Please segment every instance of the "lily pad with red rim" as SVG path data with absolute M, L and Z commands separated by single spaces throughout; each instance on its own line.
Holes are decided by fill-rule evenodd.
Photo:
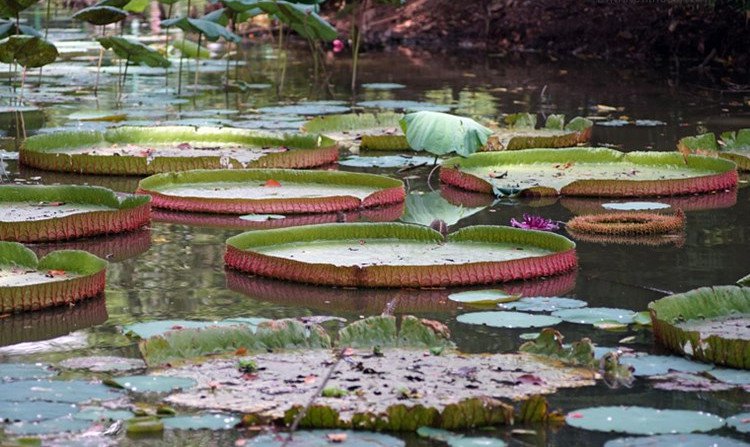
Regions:
M 722 133 L 718 141 L 714 133 L 708 133 L 695 136 L 685 137 L 678 142 L 678 150 L 684 154 L 700 154 L 714 156 L 730 160 L 736 163 L 738 168 L 743 171 L 750 171 L 750 128 L 734 131 L 730 131 Z
M 576 117 L 565 123 L 565 115 L 548 115 L 544 127 L 536 128 L 536 116 L 528 114 L 516 114 L 505 118 L 512 123 L 509 127 L 494 128 L 490 142 L 483 150 L 495 151 L 506 150 L 517 150 L 533 148 L 561 148 L 574 146 L 578 144 L 587 142 L 591 136 L 593 122 L 585 118 Z
M 404 202 L 404 184 L 399 180 L 378 175 L 332 171 L 311 171 L 264 169 L 245 170 L 219 171 L 204 170 L 159 174 L 141 180 L 137 192 L 151 195 L 155 207 L 184 211 L 235 214 L 264 213 L 289 214 L 312 213 L 326 213 L 384 206 Z
M 102 234 L 118 233 L 137 229 L 147 225 L 150 219 L 149 197 L 130 195 L 119 195 L 108 189 L 90 186 L 63 185 L 57 186 L 27 185 L 0 185 L 0 240 L 23 242 L 41 242 L 73 239 Z
M 35 136 L 26 140 L 20 152 L 20 160 L 22 164 L 45 170 L 110 175 L 147 175 L 165 172 L 195 169 L 265 168 L 309 168 L 332 163 L 338 159 L 338 150 L 332 141 L 324 137 L 289 135 L 279 135 L 239 129 L 182 126 L 144 127 L 123 126 L 100 132 L 93 131 L 63 132 Z
M 327 285 L 377 287 L 432 287 L 503 282 L 553 275 L 571 270 L 577 265 L 574 243 L 563 237 L 552 233 L 493 226 L 478 226 L 465 228 L 445 236 L 430 228 L 414 225 L 387 223 L 351 224 L 318 225 L 247 232 L 228 239 L 225 262 L 228 267 L 249 273 L 281 279 Z
M 64 250 L 53 252 L 40 259 L 30 250 L 21 244 L 13 242 L 0 242 L 0 313 L 35 310 L 58 305 L 75 303 L 83 299 L 92 297 L 102 292 L 105 286 L 106 261 L 84 251 Z
M 699 411 L 664 409 L 636 406 L 603 406 L 587 408 L 573 411 L 566 415 L 566 423 L 574 427 L 587 430 L 649 435 L 706 432 L 720 428 L 725 425 L 725 420 L 713 414 Z
M 702 361 L 738 368 L 750 369 L 750 335 L 747 330 L 750 319 L 750 288 L 733 286 L 716 286 L 695 289 L 681 294 L 672 295 L 653 302 L 649 305 L 656 341 L 674 351 Z
M 319 116 L 312 119 L 304 124 L 303 128 L 305 132 L 324 135 L 343 144 L 359 144 L 360 149 L 369 150 L 409 150 L 409 146 L 399 124 L 399 120 L 403 118 L 403 114 L 391 112 L 382 112 L 380 113 L 359 113 Z
M 717 191 L 734 188 L 739 182 L 735 166 L 731 161 L 701 156 L 683 156 L 678 153 L 650 152 L 636 152 L 626 153 L 604 148 L 567 148 L 563 149 L 532 149 L 521 152 L 501 152 L 479 153 L 463 158 L 454 158 L 444 161 L 441 167 L 440 178 L 443 183 L 473 191 L 506 195 L 548 196 L 553 195 L 608 197 L 636 197 L 684 195 Z

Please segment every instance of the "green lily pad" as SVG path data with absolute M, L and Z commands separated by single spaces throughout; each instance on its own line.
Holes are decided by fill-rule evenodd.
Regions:
M 480 325 L 503 328 L 525 328 L 553 326 L 561 322 L 559 318 L 543 315 L 535 315 L 518 312 L 492 311 L 486 312 L 475 312 L 463 314 L 457 317 L 457 321 L 462 323 Z
M 197 384 L 193 379 L 177 377 L 149 376 L 142 375 L 138 376 L 131 376 L 117 377 L 110 380 L 128 391 L 140 393 L 164 393 L 191 388 Z
M 454 152 L 462 156 L 467 156 L 475 152 L 485 145 L 492 131 L 469 118 L 456 116 L 438 112 L 422 111 L 405 115 L 400 122 L 402 128 L 406 136 L 409 146 L 415 151 L 426 151 L 435 155 L 443 155 Z
M 453 293 L 447 296 L 452 301 L 462 303 L 478 305 L 490 305 L 500 303 L 504 303 L 517 300 L 519 296 L 509 294 L 500 289 L 486 289 L 484 290 L 476 290 L 463 292 Z
M 119 22 L 127 18 L 128 12 L 120 8 L 110 6 L 94 5 L 82 9 L 73 14 L 72 19 L 86 22 L 94 25 L 101 26 Z
M 630 310 L 614 308 L 581 308 L 577 309 L 565 309 L 554 312 L 552 315 L 558 317 L 567 322 L 581 324 L 594 324 L 606 322 L 614 322 L 624 324 L 628 324 L 633 323 L 634 312 Z
M 85 430 L 90 427 L 91 421 L 78 420 L 71 417 L 64 417 L 60 418 L 30 422 L 17 422 L 4 425 L 4 433 L 23 436 L 40 435 L 56 433 L 73 432 L 80 432 Z
M 168 60 L 157 51 L 140 42 L 133 40 L 115 36 L 98 38 L 98 40 L 103 47 L 107 49 L 111 49 L 120 57 L 127 60 L 129 63 L 138 64 L 143 64 L 151 67 L 168 68 L 172 63 Z
M 117 357 L 111 356 L 91 356 L 87 357 L 73 357 L 60 362 L 59 367 L 66 369 L 85 370 L 92 372 L 120 372 L 145 369 L 146 365 L 142 360 L 134 358 Z
M 521 312 L 551 312 L 563 309 L 575 309 L 587 306 L 585 301 L 570 298 L 556 297 L 525 297 L 515 301 L 501 304 L 499 307 L 508 310 L 513 310 Z
M 15 17 L 21 12 L 39 2 L 39 0 L 13 0 L 0 3 L 0 17 Z
M 730 438 L 712 435 L 698 434 L 668 434 L 643 437 L 630 437 L 613 439 L 605 443 L 603 447 L 661 447 L 665 446 L 674 447 L 746 447 L 750 445 L 742 441 Z
M 403 202 L 404 184 L 399 180 L 373 174 L 332 171 L 270 170 L 253 169 L 225 171 L 198 170 L 176 173 L 158 174 L 139 181 L 137 193 L 151 195 L 154 207 L 184 211 L 235 214 L 272 212 L 293 214 L 308 213 L 327 213 L 376 207 Z
M 70 403 L 50 402 L 4 402 L 0 408 L 0 420 L 17 421 L 29 422 L 53 419 L 64 417 L 78 412 L 78 408 Z
M 720 428 L 725 425 L 725 420 L 713 414 L 698 411 L 662 409 L 634 406 L 604 406 L 582 409 L 571 412 L 566 415 L 567 424 L 581 429 L 598 431 L 648 435 L 705 432 Z
M 328 430 L 313 430 L 309 431 L 299 431 L 294 433 L 291 441 L 287 443 L 287 434 L 266 434 L 257 436 L 249 440 L 247 444 L 250 447 L 281 447 L 282 445 L 290 447 L 330 447 L 332 443 L 327 436 L 331 435 L 344 435 L 346 440 L 342 445 L 350 445 L 358 447 L 401 447 L 405 446 L 404 441 L 400 439 L 386 434 L 370 432 L 341 430 L 342 431 Z
M 389 223 L 348 224 L 327 224 L 246 232 L 227 240 L 227 254 L 225 258 L 227 266 L 250 273 L 290 280 L 330 285 L 378 287 L 424 287 L 481 284 L 535 277 L 544 264 L 544 277 L 553 271 L 568 270 L 575 264 L 573 243 L 556 234 L 495 226 L 479 226 L 464 228 L 447 236 L 424 226 Z M 481 265 L 481 273 L 474 269 Z M 556 258 L 561 261 L 550 264 Z
M 147 127 L 123 126 L 100 132 L 83 131 L 73 132 L 59 132 L 31 137 L 26 140 L 21 150 L 21 162 L 26 165 L 46 170 L 94 174 L 119 175 L 142 175 L 193 169 L 220 169 L 253 167 L 302 168 L 317 166 L 334 162 L 338 157 L 338 150 L 328 138 L 311 136 L 277 135 L 242 129 L 183 126 L 169 126 Z
M 408 112 L 430 111 L 435 112 L 447 112 L 454 107 L 447 105 L 437 104 L 429 102 L 422 102 L 407 100 L 371 100 L 359 102 L 357 105 L 361 107 L 378 109 L 397 110 Z
M 336 101 L 313 101 L 289 105 L 283 105 L 263 107 L 257 110 L 262 113 L 278 115 L 299 115 L 304 116 L 321 115 L 345 113 L 351 109 L 343 103 Z
M 481 446 L 488 447 L 505 447 L 507 444 L 500 439 L 487 437 L 473 437 L 455 433 L 445 430 L 428 427 L 420 427 L 417 431 L 418 436 L 445 443 L 452 447 L 477 447 Z
M 334 27 L 318 15 L 316 11 L 308 6 L 282 0 L 276 0 L 272 1 L 255 1 L 251 3 L 253 8 L 259 8 L 264 12 L 275 17 L 306 39 L 328 41 L 336 39 L 338 33 Z
M 435 162 L 435 158 L 422 156 L 400 155 L 372 156 L 365 156 L 351 155 L 339 161 L 339 165 L 351 167 L 360 167 L 365 168 L 369 167 L 386 168 L 395 168 L 412 167 L 421 165 L 428 166 L 432 166 Z
M 750 368 L 750 355 L 747 354 L 750 347 L 750 336 L 747 330 L 750 319 L 750 288 L 733 286 L 717 286 L 701 288 L 663 298 L 649 304 L 653 325 L 653 329 L 656 340 L 673 351 L 690 356 L 699 360 L 739 368 Z
M 39 401 L 79 404 L 90 401 L 101 401 L 119 398 L 122 393 L 101 384 L 78 380 L 62 381 L 46 381 L 31 380 L 24 381 L 0 383 L 0 402 L 16 402 Z
M 726 160 L 664 152 L 635 152 L 625 153 L 603 148 L 565 148 L 561 149 L 531 149 L 520 152 L 509 151 L 477 153 L 465 158 L 452 158 L 443 163 L 440 175 L 442 181 L 456 187 L 499 195 L 513 195 L 517 194 L 622 197 L 666 196 L 731 189 L 737 184 L 737 174 L 733 163 Z
M 406 150 L 411 149 L 402 131 L 399 121 L 403 118 L 403 114 L 390 112 L 381 112 L 379 113 L 355 113 L 318 116 L 305 123 L 302 127 L 305 132 L 323 134 L 339 142 L 343 145 L 352 145 L 359 144 L 360 149 L 381 150 Z
M 0 380 L 5 382 L 29 379 L 39 379 L 48 378 L 56 375 L 56 372 L 50 369 L 46 365 L 40 364 L 6 363 L 0 363 Z
M 187 33 L 190 32 L 200 34 L 202 38 L 212 42 L 222 39 L 237 43 L 241 41 L 240 37 L 223 26 L 209 20 L 197 18 L 185 17 L 179 17 L 161 21 L 162 28 L 171 27 L 177 27 Z
M 616 202 L 604 203 L 600 206 L 608 210 L 627 211 L 654 210 L 665 209 L 672 207 L 668 203 L 654 202 L 643 202 L 639 201 L 637 202 Z
M 651 376 L 665 374 L 670 371 L 691 372 L 700 372 L 712 370 L 714 366 L 703 363 L 694 362 L 681 357 L 643 354 L 639 354 L 634 356 L 628 355 L 624 355 L 620 357 L 620 363 L 632 366 L 634 369 L 634 375 L 639 376 Z
M 406 87 L 405 85 L 396 83 L 366 83 L 362 84 L 362 88 L 372 90 L 388 90 L 401 89 Z
M 72 418 L 89 421 L 121 421 L 130 419 L 136 416 L 131 411 L 123 410 L 112 410 L 104 408 L 99 408 L 91 407 L 82 410 L 74 414 Z
M 750 371 L 745 370 L 733 369 L 717 368 L 709 370 L 708 374 L 718 380 L 726 383 L 738 385 L 750 385 Z
M 678 144 L 678 150 L 684 154 L 703 154 L 717 156 L 736 162 L 738 169 L 745 171 L 750 170 L 750 129 L 741 129 L 737 131 L 725 132 L 721 134 L 721 139 L 717 140 L 714 133 L 708 133 L 700 135 L 682 138 Z
M 125 429 L 127 434 L 132 436 L 145 435 L 154 435 L 163 432 L 164 428 L 164 424 L 163 420 L 155 416 L 139 416 L 127 420 L 125 423 Z
M 38 68 L 52 63 L 57 59 L 58 51 L 54 44 L 47 41 L 40 37 L 24 35 L 14 35 L 0 41 L 0 62 L 9 64 L 15 62 L 26 68 Z
M 191 416 L 179 416 L 163 419 L 164 427 L 169 429 L 188 430 L 228 430 L 240 423 L 240 418 L 236 416 L 227 414 L 216 413 L 214 414 L 207 414 Z
M 728 425 L 735 430 L 741 433 L 750 433 L 750 413 L 742 413 L 733 416 L 727 419 L 727 425 Z
M 254 332 L 259 324 L 270 320 L 263 318 L 234 318 L 220 321 L 171 320 L 164 320 L 136 323 L 124 326 L 122 330 L 124 333 L 134 335 L 144 339 L 165 334 L 171 331 L 175 331 L 185 329 L 200 329 L 217 326 L 229 326 L 242 325 L 246 326 L 250 331 Z
M 399 219 L 403 222 L 428 226 L 436 220 L 442 220 L 448 226 L 454 225 L 461 220 L 477 213 L 488 207 L 468 207 L 453 205 L 440 195 L 437 191 L 426 193 L 412 192 L 406 196 L 404 215 Z

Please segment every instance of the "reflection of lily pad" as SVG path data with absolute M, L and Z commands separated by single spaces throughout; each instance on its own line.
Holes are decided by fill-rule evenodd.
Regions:
M 447 112 L 454 106 L 407 100 L 371 100 L 359 102 L 357 105 L 361 107 L 369 108 L 393 110 L 409 112 L 427 111 L 442 112 Z
M 717 368 L 709 371 L 708 374 L 716 379 L 726 383 L 738 385 L 749 386 L 750 384 L 750 371 L 734 369 Z
M 566 419 L 567 424 L 577 428 L 598 431 L 649 435 L 700 432 L 705 432 L 720 428 L 725 425 L 724 419 L 709 413 L 698 411 L 662 409 L 634 406 L 605 406 L 577 410 L 567 414 Z
M 454 225 L 461 220 L 477 213 L 485 209 L 487 207 L 476 207 L 472 208 L 454 205 L 449 202 L 441 196 L 439 192 L 434 192 L 424 193 L 412 192 L 406 196 L 406 206 L 405 212 L 400 219 L 402 222 L 411 223 L 428 226 L 435 220 L 442 220 L 448 226 Z
M 581 308 L 577 309 L 567 309 L 556 311 L 552 315 L 556 316 L 567 322 L 582 324 L 595 324 L 609 322 L 614 322 L 624 324 L 629 324 L 634 322 L 634 312 L 630 310 L 614 308 Z
M 121 127 L 99 132 L 60 132 L 32 137 L 26 140 L 21 151 L 20 159 L 22 164 L 46 170 L 94 174 L 139 175 L 194 169 L 219 169 L 249 167 L 306 168 L 334 162 L 338 157 L 338 151 L 330 140 L 313 136 L 294 136 L 276 135 L 246 130 L 179 126 L 158 127 Z
M 179 416 L 163 419 L 165 428 L 184 430 L 227 430 L 232 428 L 240 422 L 240 418 L 232 415 L 218 413 L 214 414 L 208 414 L 192 416 Z
M 694 156 L 685 157 L 677 153 L 651 152 L 637 152 L 625 153 L 603 148 L 571 148 L 567 149 L 536 149 L 519 152 L 501 152 L 477 153 L 465 158 L 452 158 L 443 163 L 440 174 L 441 181 L 454 186 L 474 191 L 508 195 L 518 194 L 535 195 L 558 195 L 613 197 L 627 197 L 688 194 L 731 189 L 737 185 L 737 174 L 734 164 L 725 160 Z
M 674 351 L 691 356 L 699 360 L 740 368 L 750 368 L 750 335 L 747 330 L 750 319 L 750 288 L 731 286 L 718 286 L 695 289 L 691 291 L 666 297 L 649 304 L 655 338 L 660 343 Z
M 487 312 L 475 312 L 463 314 L 457 317 L 457 321 L 468 324 L 480 325 L 503 328 L 525 328 L 553 326 L 561 322 L 559 318 L 543 315 L 535 315 L 519 312 L 493 311 Z
M 64 250 L 53 252 L 39 260 L 31 250 L 21 244 L 13 242 L 0 242 L 0 313 L 34 310 L 59 305 L 74 303 L 83 299 L 92 297 L 102 292 L 105 286 L 106 261 L 84 251 Z
M 338 435 L 346 440 L 341 445 L 350 445 L 358 447 L 403 447 L 405 444 L 403 440 L 389 435 L 380 433 L 356 431 L 312 430 L 314 431 L 299 431 L 293 434 L 292 440 L 287 443 L 287 434 L 265 434 L 254 437 L 247 443 L 248 447 L 279 447 L 283 446 L 294 447 L 330 447 L 332 443 L 329 438 L 330 435 Z
M 228 239 L 225 260 L 228 267 L 255 274 L 283 279 L 320 284 L 348 286 L 384 287 L 465 285 L 508 281 L 560 273 L 576 266 L 575 247 L 569 240 L 556 234 L 495 226 L 479 226 L 464 228 L 445 237 L 438 232 L 423 226 L 389 223 L 320 225 L 247 232 Z
M 329 171 L 267 170 L 252 170 L 216 171 L 204 170 L 159 174 L 146 178 L 139 183 L 138 193 L 151 195 L 155 207 L 184 211 L 232 214 L 259 213 L 272 213 L 287 214 L 333 212 L 390 205 L 404 201 L 404 187 L 402 181 L 378 175 Z
M 504 309 L 525 312 L 551 312 L 563 309 L 574 309 L 588 306 L 585 301 L 570 298 L 558 297 L 526 297 L 516 301 L 507 303 L 503 303 L 500 307 Z
M 661 447 L 665 446 L 674 447 L 747 447 L 749 444 L 739 440 L 725 437 L 700 434 L 667 434 L 665 435 L 659 435 L 643 437 L 630 437 L 614 439 L 605 443 L 603 447 Z
M 192 379 L 179 377 L 170 377 L 148 376 L 143 375 L 141 376 L 133 376 L 117 377 L 110 380 L 128 391 L 139 393 L 164 393 L 179 390 L 184 390 L 195 386 L 196 382 Z
M 91 425 L 91 421 L 85 421 L 76 419 L 69 417 L 64 417 L 60 418 L 33 422 L 17 422 L 5 425 L 4 428 L 5 432 L 9 434 L 27 436 L 69 432 L 80 432 L 86 429 Z
M 351 167 L 359 167 L 366 168 L 370 167 L 385 168 L 398 168 L 434 165 L 435 161 L 434 157 L 403 155 L 369 156 L 365 156 L 351 155 L 339 161 L 339 165 Z
M 682 357 L 672 356 L 639 354 L 634 356 L 629 355 L 620 357 L 620 362 L 634 367 L 634 374 L 637 376 L 650 376 L 664 374 L 670 371 L 691 372 L 699 372 L 711 370 L 713 366 L 702 363 L 693 362 Z
M 119 195 L 105 188 L 73 185 L 57 186 L 26 185 L 22 186 L 9 185 L 0 187 L 0 240 L 24 242 L 36 242 L 72 239 L 100 234 L 115 233 L 133 230 L 144 226 L 149 222 L 150 214 L 149 198 L 132 195 Z

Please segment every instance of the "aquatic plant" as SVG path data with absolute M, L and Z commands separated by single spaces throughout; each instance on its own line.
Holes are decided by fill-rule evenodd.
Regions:
M 590 233 L 600 235 L 616 235 L 633 236 L 677 233 L 683 230 L 685 226 L 685 213 L 678 209 L 674 214 L 667 214 L 640 212 L 628 212 L 610 213 L 576 216 L 566 224 L 567 228 L 579 233 Z
M 685 137 L 679 140 L 677 147 L 680 152 L 686 155 L 695 154 L 701 155 L 716 156 L 730 160 L 736 163 L 738 168 L 743 171 L 750 171 L 750 129 L 739 129 L 741 130 L 722 132 L 718 141 L 714 133 L 707 133 L 695 136 Z
M 510 221 L 511 226 L 529 230 L 552 231 L 559 229 L 559 224 L 552 220 L 541 216 L 532 215 L 524 212 L 523 221 L 519 221 L 512 217 Z

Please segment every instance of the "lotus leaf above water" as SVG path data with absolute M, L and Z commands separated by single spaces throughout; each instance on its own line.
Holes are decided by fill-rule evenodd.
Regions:
M 107 129 L 103 132 L 61 132 L 53 134 L 35 136 L 26 140 L 20 152 L 21 164 L 45 170 L 94 174 L 119 175 L 147 175 L 164 172 L 198 169 L 219 169 L 259 167 L 268 168 L 308 168 L 332 163 L 338 159 L 338 150 L 330 140 L 321 137 L 278 135 L 233 129 L 191 127 L 183 126 L 159 127 L 125 127 Z
M 160 174 L 142 180 L 139 184 L 138 193 L 151 195 L 155 207 L 184 211 L 230 214 L 265 213 L 290 214 L 311 213 L 330 213 L 385 206 L 403 202 L 405 193 L 403 183 L 399 180 L 377 175 L 328 171 L 258 170 L 234 170 L 229 172 L 209 171 L 194 171 Z
M 415 225 L 383 223 L 379 224 L 351 224 L 319 225 L 248 232 L 228 239 L 225 262 L 228 267 L 249 273 L 281 279 L 325 285 L 379 287 L 432 287 L 503 282 L 552 275 L 572 270 L 577 264 L 574 244 L 564 237 L 550 233 L 504 227 L 482 226 L 468 227 L 446 236 L 430 228 Z
M 38 310 L 47 307 L 75 303 L 83 299 L 95 296 L 104 291 L 105 279 L 106 261 L 84 251 L 64 250 L 53 252 L 40 259 L 30 250 L 21 244 L 13 242 L 0 242 L 0 313 Z
M 148 224 L 150 219 L 150 206 L 148 197 L 131 195 L 118 195 L 112 191 L 101 187 L 77 186 L 6 185 L 0 187 L 0 240 L 23 242 L 40 242 L 73 239 L 95 235 L 117 233 L 135 230 Z
M 457 157 L 444 161 L 440 171 L 440 178 L 443 183 L 472 191 L 491 193 L 500 196 L 553 196 L 634 197 L 683 195 L 720 191 L 734 188 L 739 181 L 734 163 L 726 160 L 700 156 L 683 156 L 677 153 L 651 152 L 636 152 L 626 153 L 604 148 L 571 148 L 567 149 L 533 149 L 516 152 L 494 152 L 474 154 L 465 158 Z
M 748 326 L 750 319 L 750 288 L 731 286 L 716 286 L 695 289 L 681 294 L 672 295 L 653 302 L 649 305 L 656 341 L 674 351 L 702 361 L 738 368 L 750 369 L 750 332 Z
M 738 168 L 743 171 L 750 171 L 750 129 L 741 129 L 737 131 L 723 132 L 718 141 L 714 133 L 709 133 L 683 138 L 678 142 L 678 150 L 684 154 L 698 154 L 703 155 L 716 156 L 730 160 L 736 163 Z

